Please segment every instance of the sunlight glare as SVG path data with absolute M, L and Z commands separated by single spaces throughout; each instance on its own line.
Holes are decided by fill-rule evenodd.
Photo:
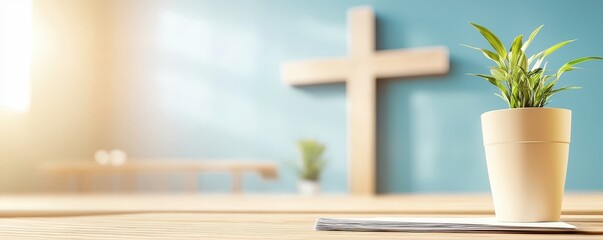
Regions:
M 4 0 L 0 0 L 0 106 L 5 107 L 21 112 L 28 112 L 30 103 L 30 80 L 32 28 L 32 4 L 31 0 L 22 0 L 16 1 Z

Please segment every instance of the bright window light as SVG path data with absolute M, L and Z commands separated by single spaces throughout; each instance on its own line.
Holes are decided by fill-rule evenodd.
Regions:
M 0 107 L 5 108 L 9 108 L 21 112 L 28 112 L 30 103 L 30 78 L 32 30 L 32 0 L 0 0 Z

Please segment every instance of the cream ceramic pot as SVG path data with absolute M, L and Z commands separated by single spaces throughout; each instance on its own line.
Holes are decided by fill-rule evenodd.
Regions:
M 483 137 L 490 183 L 497 220 L 509 222 L 526 222 L 559 221 L 565 182 L 571 131 L 571 111 L 566 109 L 546 108 L 517 108 L 486 112 L 481 116 Z
M 320 191 L 320 186 L 318 182 L 319 181 L 301 180 L 298 184 L 298 188 L 301 195 L 306 196 L 313 196 L 317 195 Z

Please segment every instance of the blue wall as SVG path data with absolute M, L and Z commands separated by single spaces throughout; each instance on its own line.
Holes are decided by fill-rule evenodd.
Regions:
M 254 177 L 246 177 L 246 186 L 254 191 L 295 191 L 295 176 L 285 163 L 296 159 L 295 139 L 306 137 L 316 138 L 326 143 L 328 150 L 326 156 L 330 161 L 323 180 L 323 189 L 328 192 L 347 192 L 346 114 L 345 85 L 339 84 L 296 88 L 283 84 L 279 78 L 279 65 L 282 61 L 325 56 L 346 55 L 346 10 L 352 6 L 369 5 L 374 7 L 378 20 L 378 49 L 389 49 L 444 45 L 450 49 L 452 71 L 445 77 L 381 80 L 378 89 L 378 188 L 380 192 L 436 192 L 489 191 L 479 120 L 480 114 L 489 110 L 505 108 L 505 104 L 492 94 L 496 91 L 487 82 L 464 75 L 485 71 L 488 62 L 477 52 L 461 47 L 460 43 L 482 46 L 487 44 L 467 22 L 472 21 L 488 27 L 508 43 L 519 33 L 528 34 L 540 24 L 546 25 L 530 48 L 536 51 L 561 41 L 576 38 L 580 40 L 552 55 L 549 66 L 557 67 L 567 60 L 587 55 L 603 56 L 602 1 L 494 1 L 472 0 L 438 1 L 433 0 L 393 1 L 328 1 L 320 0 L 286 1 L 271 0 L 257 1 L 248 0 L 192 1 L 159 1 L 143 9 L 132 2 L 121 20 L 126 28 L 147 27 L 148 40 L 141 51 L 152 57 L 143 61 L 149 71 L 140 79 L 129 85 L 144 84 L 156 92 L 151 103 L 125 105 L 122 115 L 126 119 L 145 118 L 153 132 L 131 129 L 139 124 L 132 120 L 116 130 L 139 139 L 122 137 L 115 143 L 139 156 L 171 156 L 209 158 L 257 158 L 278 160 L 282 167 L 282 180 L 276 183 L 266 183 Z M 561 93 L 555 96 L 550 106 L 573 109 L 573 137 L 566 189 L 574 191 L 603 189 L 603 151 L 600 138 L 603 134 L 603 97 L 600 93 L 603 88 L 603 63 L 588 63 L 582 66 L 588 69 L 567 74 L 563 83 L 581 85 L 583 90 Z M 219 189 L 225 187 L 224 178 L 202 178 L 204 189 Z M 128 11 L 138 12 L 148 18 L 148 26 L 128 16 Z

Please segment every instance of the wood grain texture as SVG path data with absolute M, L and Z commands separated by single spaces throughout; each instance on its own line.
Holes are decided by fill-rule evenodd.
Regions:
M 582 232 L 570 234 L 549 234 L 489 233 L 417 233 L 391 232 L 352 232 L 318 231 L 313 230 L 315 220 L 319 217 L 363 217 L 386 216 L 409 216 L 411 215 L 357 214 L 252 214 L 230 213 L 164 213 L 160 214 L 138 214 L 68 217 L 42 218 L 10 218 L 0 219 L 0 235 L 5 239 L 603 239 L 603 216 L 565 216 L 563 220 L 578 227 Z M 441 217 L 438 215 L 422 215 L 428 217 Z M 466 216 L 470 217 L 482 217 L 480 216 Z
M 0 196 L 0 213 L 4 214 L 0 221 L 0 236 L 4 239 L 486 239 L 603 239 L 603 193 L 587 194 L 568 194 L 565 199 L 563 220 L 578 227 L 580 232 L 569 234 L 474 233 L 419 233 L 387 232 L 326 232 L 312 230 L 317 217 L 366 217 L 389 216 L 416 217 L 481 217 L 492 216 L 491 199 L 486 195 L 422 195 L 362 197 L 324 196 L 314 198 L 291 196 L 212 196 L 190 195 L 173 196 L 147 195 L 102 195 L 62 196 L 56 195 Z M 74 213 L 89 214 L 81 216 L 66 216 Z
M 247 194 L 229 195 L 213 195 L 191 194 L 171 195 L 149 194 L 118 194 L 112 195 L 87 194 L 83 195 L 0 195 L 0 217 L 41 216 L 60 216 L 98 214 L 187 212 L 204 213 L 329 213 L 422 214 L 493 214 L 492 200 L 489 195 L 391 195 L 369 196 L 330 196 L 304 197 L 293 195 L 251 195 Z M 596 214 L 603 215 L 603 193 L 593 193 L 591 194 L 569 194 L 565 196 L 563 204 L 563 214 Z
M 348 57 L 328 58 L 288 62 L 281 64 L 281 77 L 286 83 L 294 85 L 304 85 L 347 82 L 348 124 L 348 149 L 349 163 L 348 177 L 350 185 L 350 192 L 355 195 L 374 195 L 376 191 L 376 108 L 377 101 L 376 82 L 377 78 L 387 78 L 432 75 L 441 75 L 447 73 L 449 69 L 449 59 L 447 47 L 438 47 L 414 49 L 376 51 L 376 25 L 374 12 L 371 7 L 356 7 L 349 10 L 347 15 L 348 27 Z

